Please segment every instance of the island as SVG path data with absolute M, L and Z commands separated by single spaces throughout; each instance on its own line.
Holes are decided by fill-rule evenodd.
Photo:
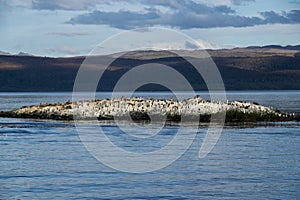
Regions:
M 69 101 L 64 103 L 49 104 L 45 104 L 21 107 L 21 108 L 9 111 L 0 111 L 0 117 L 21 118 L 46 119 L 61 120 L 71 120 L 75 119 L 86 120 L 96 119 L 101 120 L 112 120 L 116 118 L 127 120 L 126 116 L 130 116 L 133 121 L 147 121 L 151 120 L 150 116 L 155 116 L 156 121 L 162 119 L 169 121 L 180 122 L 182 115 L 189 116 L 191 120 L 196 119 L 201 122 L 210 122 L 212 115 L 223 114 L 224 117 L 226 113 L 225 122 L 245 122 L 268 121 L 300 121 L 300 116 L 293 114 L 284 113 L 270 107 L 260 105 L 257 103 L 252 103 L 240 101 L 224 102 L 213 102 L 205 100 L 196 95 L 195 97 L 182 100 L 165 99 L 143 98 L 141 97 L 110 99 L 85 100 L 74 102 Z

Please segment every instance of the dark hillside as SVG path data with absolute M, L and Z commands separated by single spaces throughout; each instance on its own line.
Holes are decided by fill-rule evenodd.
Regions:
M 224 81 L 227 90 L 255 90 L 278 89 L 285 90 L 300 89 L 300 53 L 299 46 L 292 46 L 282 47 L 273 45 L 265 47 L 255 47 L 241 48 L 229 50 L 208 50 L 219 69 Z M 78 70 L 85 57 L 57 58 L 26 56 L 0 55 L 0 91 L 72 91 L 74 81 Z M 145 51 L 129 52 L 127 55 L 114 61 L 109 69 L 105 72 L 100 90 L 111 90 L 118 79 L 128 70 L 136 66 L 147 63 L 161 63 L 172 67 L 187 77 L 195 89 L 200 90 L 206 89 L 204 82 L 194 69 L 185 60 L 167 52 L 161 51 L 153 51 L 149 52 Z M 183 53 L 192 57 L 198 52 L 194 51 L 186 51 Z M 108 57 L 103 56 L 99 59 L 107 59 Z M 161 88 L 151 87 L 151 90 Z

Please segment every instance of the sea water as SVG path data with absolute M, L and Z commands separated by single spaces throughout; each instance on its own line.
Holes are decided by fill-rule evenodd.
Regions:
M 211 152 L 204 158 L 200 159 L 198 154 L 207 130 L 207 126 L 195 127 L 183 127 L 184 134 L 190 134 L 191 129 L 196 129 L 197 134 L 193 143 L 183 156 L 171 164 L 160 170 L 147 173 L 137 174 L 122 172 L 108 167 L 100 162 L 89 153 L 81 141 L 73 123 L 69 122 L 50 120 L 16 119 L 0 118 L 0 199 L 300 199 L 300 124 L 292 122 L 248 125 L 238 124 L 225 126 L 219 140 Z M 232 91 L 227 93 L 227 99 L 236 100 L 254 101 L 264 105 L 273 107 L 286 112 L 300 113 L 300 91 Z M 34 104 L 63 102 L 71 99 L 71 93 L 0 93 L 0 110 L 10 110 L 21 106 Z M 161 147 L 174 137 L 175 126 L 167 126 L 163 128 L 161 140 L 156 140 L 152 143 L 138 142 L 131 143 L 119 135 L 122 134 L 115 124 L 106 123 L 102 124 L 109 134 L 109 138 L 115 141 L 122 149 L 129 146 L 129 150 L 134 152 L 145 151 L 151 151 Z M 139 93 L 135 95 L 146 97 L 168 98 L 173 95 L 169 93 Z M 110 93 L 97 93 L 98 98 L 108 98 Z M 199 94 L 205 98 L 209 98 L 208 93 L 203 92 Z M 86 126 L 94 126 L 92 121 Z M 179 144 L 177 148 L 183 148 Z

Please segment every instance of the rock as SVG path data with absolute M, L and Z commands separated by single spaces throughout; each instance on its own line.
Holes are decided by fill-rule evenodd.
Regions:
M 173 121 L 180 121 L 182 115 L 189 116 L 191 120 L 200 120 L 206 122 L 210 121 L 212 115 L 220 113 L 226 113 L 226 122 L 275 121 L 286 121 L 295 120 L 299 121 L 299 116 L 286 114 L 274 109 L 260 105 L 257 103 L 251 103 L 238 101 L 222 103 L 224 102 L 214 102 L 206 101 L 197 96 L 196 97 L 187 99 L 180 101 L 173 100 L 135 98 L 108 99 L 87 101 L 69 102 L 58 104 L 43 104 L 36 106 L 27 106 L 6 112 L 0 112 L 0 117 L 29 118 L 42 119 L 71 120 L 75 117 L 77 119 L 87 119 L 110 120 L 115 118 L 127 120 L 126 116 L 130 116 L 134 120 L 150 120 L 150 116 L 155 116 L 155 119 Z

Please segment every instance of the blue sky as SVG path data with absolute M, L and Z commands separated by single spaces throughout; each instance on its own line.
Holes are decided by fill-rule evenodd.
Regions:
M 129 29 L 155 26 L 173 28 L 186 34 L 196 40 L 205 40 L 208 47 L 226 48 L 244 46 L 277 44 L 282 45 L 295 45 L 300 44 L 300 0 L 217 0 L 213 1 L 207 0 L 126 0 L 119 0 L 113 1 L 105 0 L 0 0 L 0 22 L 1 26 L 0 51 L 15 53 L 22 51 L 36 55 L 47 56 L 63 56 L 86 55 L 100 42 L 113 35 Z

